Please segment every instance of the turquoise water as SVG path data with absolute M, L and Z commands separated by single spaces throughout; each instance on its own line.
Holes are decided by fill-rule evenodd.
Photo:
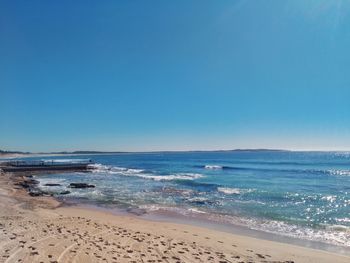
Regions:
M 68 173 L 44 175 L 37 176 L 41 188 L 57 193 L 65 189 L 72 182 L 87 182 L 97 186 L 93 189 L 70 189 L 72 193 L 61 198 L 98 205 L 110 208 L 129 209 L 140 209 L 148 212 L 169 211 L 192 217 L 204 217 L 212 221 L 245 226 L 249 228 L 276 234 L 344 246 L 350 246 L 350 153 L 340 152 L 298 152 L 276 151 L 232 151 L 228 152 L 147 153 L 63 157 L 71 159 L 90 158 L 96 163 L 91 173 Z M 61 183 L 58 187 L 44 187 L 44 183 Z

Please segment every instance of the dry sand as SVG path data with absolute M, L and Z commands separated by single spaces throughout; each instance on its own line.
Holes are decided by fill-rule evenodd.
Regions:
M 333 262 L 350 262 L 350 257 L 301 247 L 242 236 L 187 225 L 149 221 L 130 216 L 118 216 L 99 211 L 85 209 L 73 207 L 60 207 L 60 203 L 49 197 L 31 197 L 22 189 L 15 186 L 10 174 L 1 174 L 0 179 L 0 262 L 144 262 Z

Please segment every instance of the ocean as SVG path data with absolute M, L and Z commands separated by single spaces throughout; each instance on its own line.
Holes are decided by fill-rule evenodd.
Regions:
M 49 157 L 38 159 L 76 159 L 89 158 L 94 161 L 91 172 L 85 173 L 75 172 L 41 175 L 34 176 L 40 181 L 39 187 L 43 190 L 51 192 L 66 202 L 88 204 L 108 209 L 115 209 L 143 214 L 162 213 L 178 214 L 190 218 L 201 218 L 219 224 L 239 226 L 272 234 L 345 247 L 350 247 L 350 152 L 294 152 L 288 151 L 248 150 L 241 151 L 191 152 L 137 153 Z M 68 184 L 82 182 L 92 184 L 97 187 L 86 189 L 69 189 Z M 61 186 L 49 187 L 44 185 L 48 183 L 57 183 Z M 57 194 L 68 189 L 72 193 L 66 195 Z

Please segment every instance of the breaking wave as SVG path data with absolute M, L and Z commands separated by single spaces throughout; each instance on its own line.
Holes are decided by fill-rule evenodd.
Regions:
M 203 177 L 203 175 L 202 174 L 194 173 L 180 173 L 165 175 L 157 175 L 142 169 L 137 169 L 114 166 L 111 166 L 99 164 L 94 164 L 90 166 L 92 172 L 94 173 L 98 173 L 113 174 L 123 176 L 137 177 L 145 179 L 148 179 L 156 181 L 160 181 L 183 180 L 192 180 L 197 179 Z
M 126 174 L 135 174 L 144 172 L 146 170 L 141 169 L 137 169 L 127 168 L 115 166 L 111 166 L 100 164 L 91 164 L 93 165 L 89 165 L 89 167 L 93 173 L 100 173 L 115 174 L 119 174 L 121 173 Z
M 153 175 L 137 174 L 134 176 L 140 177 L 146 179 L 151 179 L 157 181 L 161 181 L 180 180 L 193 180 L 199 178 L 203 177 L 202 176 L 201 174 L 189 173 L 178 173 L 180 174 L 166 175 Z
M 223 187 L 219 187 L 218 186 L 217 191 L 228 195 L 238 195 L 252 192 L 253 191 L 255 190 L 253 189 L 245 189 L 235 188 Z
M 223 169 L 223 166 L 215 165 L 205 165 L 204 168 L 207 169 L 216 170 Z
M 254 171 L 258 172 L 262 171 L 269 172 L 288 172 L 298 174 L 310 174 L 314 175 L 315 174 L 337 176 L 350 176 L 350 170 L 342 169 L 330 169 L 326 170 L 318 169 L 292 169 L 280 168 L 276 168 L 254 167 L 256 168 L 250 167 L 236 167 L 230 166 L 210 165 L 197 165 L 193 167 L 200 168 L 210 170 L 225 170 L 246 171 Z
M 217 189 L 218 191 L 223 193 L 226 194 L 234 194 L 238 195 L 242 193 L 241 192 L 240 189 L 236 188 L 219 187 L 218 187 Z
M 342 176 L 350 176 L 350 170 L 328 170 L 327 172 L 331 175 Z

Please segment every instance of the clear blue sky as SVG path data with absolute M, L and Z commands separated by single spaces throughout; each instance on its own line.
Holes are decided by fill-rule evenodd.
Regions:
M 74 150 L 164 150 L 265 148 L 350 150 L 350 2 L 338 0 L 234 1 L 188 1 L 138 1 L 134 0 L 114 1 L 26 1 L 1 0 L 0 5 L 0 149 L 39 151 Z

